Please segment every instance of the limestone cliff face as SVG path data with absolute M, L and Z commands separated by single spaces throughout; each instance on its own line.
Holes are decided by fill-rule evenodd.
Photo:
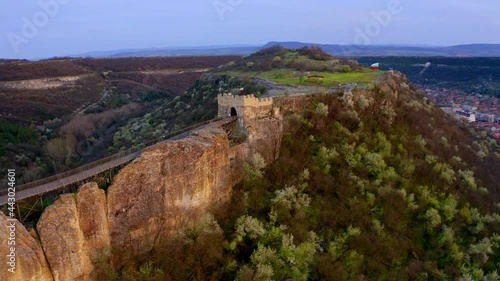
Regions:
M 161 143 L 143 152 L 139 158 L 120 171 L 108 191 L 108 218 L 110 226 L 112 246 L 129 255 L 145 253 L 149 251 L 167 235 L 171 235 L 180 228 L 190 226 L 205 214 L 209 206 L 229 200 L 232 187 L 232 182 L 229 155 L 229 144 L 227 136 L 221 128 L 209 128 L 194 133 L 188 138 L 177 141 Z
M 277 159 L 279 155 L 283 133 L 283 117 L 278 108 L 271 108 L 267 111 L 259 112 L 260 114 L 246 121 L 245 125 L 248 132 L 248 143 L 250 147 L 251 154 L 258 153 L 269 163 Z
M 95 269 L 94 264 L 106 259 L 106 255 L 109 255 L 109 233 L 107 220 L 106 201 L 104 191 L 99 189 L 94 182 L 81 187 L 78 193 L 62 195 L 60 199 L 46 209 L 42 215 L 37 225 L 37 230 L 41 239 L 45 255 L 50 265 L 55 281 L 78 280 L 95 280 Z
M 9 266 L 7 263 L 9 258 L 6 256 L 10 254 L 10 246 L 7 242 L 10 235 L 10 230 L 6 227 L 11 223 L 2 211 L 0 213 L 0 264 L 0 280 L 19 281 L 44 281 L 53 280 L 51 272 L 41 247 L 38 243 L 16 219 L 15 223 L 16 245 L 15 244 L 16 256 L 15 273 L 12 273 L 7 270 Z
M 250 156 L 250 148 L 248 142 L 245 142 L 240 144 L 232 146 L 230 149 L 230 156 L 229 154 L 230 160 L 231 171 L 232 185 L 234 186 L 243 179 L 243 168 L 244 164 Z

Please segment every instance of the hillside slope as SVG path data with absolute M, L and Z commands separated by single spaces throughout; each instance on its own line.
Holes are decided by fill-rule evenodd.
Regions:
M 340 94 L 316 95 L 303 112 L 288 112 L 285 117 L 286 127 L 279 159 L 266 167 L 258 154 L 246 166 L 243 182 L 235 187 L 231 203 L 213 210 L 215 218 L 183 231 L 147 256 L 134 257 L 117 272 L 125 278 L 139 278 L 146 265 L 150 268 L 150 277 L 156 280 L 286 280 L 454 280 L 498 280 L 500 257 L 500 173 L 500 150 L 497 142 L 478 133 L 473 129 L 447 115 L 433 105 L 399 73 L 390 70 L 381 84 L 362 90 Z

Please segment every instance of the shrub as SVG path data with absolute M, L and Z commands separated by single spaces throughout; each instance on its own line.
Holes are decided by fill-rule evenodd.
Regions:
M 113 94 L 105 100 L 104 105 L 105 108 L 111 109 L 118 108 L 125 105 L 130 103 L 129 98 L 124 95 L 117 94 Z
M 473 172 L 469 170 L 464 170 L 466 171 L 459 170 L 458 174 L 461 182 L 468 188 L 475 190 L 477 189 L 477 185 L 474 177 L 474 173 Z
M 14 144 L 24 143 L 37 144 L 37 136 L 36 132 L 33 128 L 17 123 L 0 122 L 0 146 L 2 146 L 9 143 Z
M 168 95 L 166 92 L 162 91 L 150 91 L 140 96 L 140 100 L 145 102 L 149 102 L 154 100 L 163 99 L 168 97 Z
M 321 103 L 316 104 L 315 112 L 322 116 L 327 116 L 328 114 L 328 105 L 326 105 L 320 102 Z
M 273 62 L 278 62 L 278 63 L 282 61 L 282 58 L 280 56 L 276 56 L 273 58 Z
M 432 207 L 426 211 L 424 215 L 426 222 L 427 220 L 428 225 L 428 229 L 431 231 L 442 222 L 441 217 L 438 211 Z

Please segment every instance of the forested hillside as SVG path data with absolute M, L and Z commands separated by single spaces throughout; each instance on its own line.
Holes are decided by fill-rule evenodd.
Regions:
M 398 73 L 390 72 L 384 83 L 354 92 L 319 95 L 304 113 L 289 112 L 285 115 L 286 127 L 280 158 L 266 167 L 261 156 L 256 154 L 246 166 L 244 180 L 234 188 L 232 201 L 226 206 L 213 209 L 213 214 L 195 228 L 185 229 L 146 256 L 124 258 L 116 264 L 117 270 L 107 271 L 108 275 L 130 280 L 498 280 L 500 259 L 500 152 L 498 143 L 476 132 L 465 124 L 448 116 L 427 100 Z

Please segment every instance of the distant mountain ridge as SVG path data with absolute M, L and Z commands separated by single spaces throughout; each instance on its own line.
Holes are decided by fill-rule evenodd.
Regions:
M 288 48 L 296 49 L 306 46 L 318 46 L 330 55 L 340 57 L 380 56 L 434 56 L 457 57 L 500 57 L 500 44 L 471 44 L 451 46 L 433 46 L 377 45 L 350 45 L 328 44 L 321 44 L 297 42 L 275 42 L 273 41 L 266 44 L 263 48 L 267 48 L 275 45 L 279 45 Z
M 137 57 L 150 57 L 173 56 L 208 56 L 231 55 L 246 55 L 254 52 L 260 49 L 261 45 L 234 45 L 230 46 L 200 46 L 198 47 L 194 46 L 182 47 L 160 48 L 132 49 L 128 49 L 105 51 L 100 51 L 90 52 L 74 55 L 70 55 L 70 57 L 82 57 L 105 58 L 114 58 Z
M 117 58 L 134 57 L 187 56 L 237 55 L 247 55 L 263 49 L 277 45 L 292 49 L 297 49 L 306 46 L 318 46 L 330 55 L 338 57 L 357 57 L 380 56 L 433 56 L 456 57 L 500 57 L 500 44 L 471 44 L 451 46 L 429 46 L 407 45 L 349 45 L 308 43 L 292 41 L 278 42 L 280 41 L 272 41 L 262 46 L 260 45 L 232 45 L 210 46 L 195 46 L 139 49 L 127 49 L 104 51 L 99 51 L 70 55 L 69 57 Z

